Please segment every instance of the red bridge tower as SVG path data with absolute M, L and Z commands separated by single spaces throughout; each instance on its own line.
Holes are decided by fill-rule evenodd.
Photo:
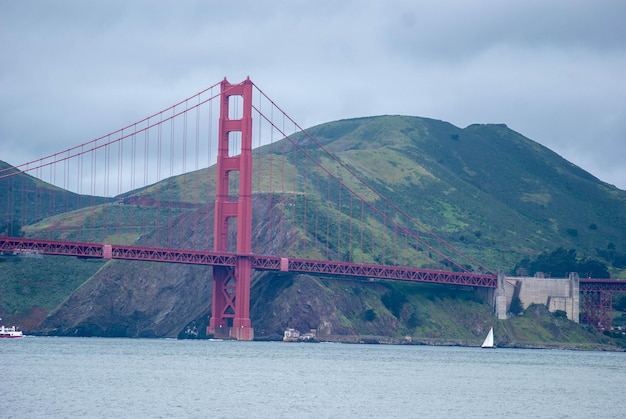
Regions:
M 217 266 L 213 266 L 213 281 L 212 314 L 206 333 L 219 337 L 241 340 L 252 340 L 254 336 L 249 314 L 250 302 L 252 208 L 251 194 L 252 188 L 252 81 L 248 78 L 240 84 L 232 85 L 225 78 L 221 84 L 221 98 L 218 141 L 214 227 L 214 251 L 229 252 L 228 238 L 229 222 L 234 218 L 237 234 L 236 244 L 237 262 L 235 268 Z M 239 171 L 239 192 L 237 201 L 231 201 L 229 195 L 229 175 Z M 236 107 L 229 100 L 234 96 L 242 97 L 241 119 L 231 119 L 230 111 Z M 240 154 L 236 155 L 235 144 L 240 137 L 241 145 Z

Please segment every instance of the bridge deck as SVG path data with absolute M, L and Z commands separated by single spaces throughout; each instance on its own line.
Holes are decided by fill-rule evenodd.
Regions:
M 91 243 L 76 243 L 47 240 L 0 237 L 0 252 L 17 253 L 32 253 L 90 258 L 106 258 L 126 260 L 135 260 L 234 267 L 238 258 L 250 257 L 252 269 L 300 273 L 338 275 L 365 278 L 372 278 L 471 286 L 497 288 L 497 276 L 488 274 L 422 269 L 383 265 L 376 265 L 331 261 L 321 261 L 302 259 L 294 259 L 257 255 L 239 255 L 230 253 L 151 248 L 116 245 L 106 245 Z

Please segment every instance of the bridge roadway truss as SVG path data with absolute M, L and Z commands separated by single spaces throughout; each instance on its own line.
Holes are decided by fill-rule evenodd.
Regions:
M 493 288 L 497 288 L 497 276 L 475 273 L 456 272 L 340 262 L 282 258 L 271 256 L 249 255 L 239 255 L 230 253 L 151 248 L 117 245 L 105 245 L 93 243 L 77 243 L 48 240 L 0 237 L 0 252 L 5 254 L 20 255 L 58 255 L 74 257 L 163 262 L 213 266 L 234 269 L 241 258 L 249 259 L 251 268 L 255 270 L 341 276 L 367 279 L 372 278 Z M 598 279 L 580 279 L 580 287 L 581 321 L 601 329 L 610 329 L 612 322 L 612 292 L 626 292 L 626 281 Z
M 614 292 L 626 292 L 626 281 L 620 280 L 598 279 L 591 279 L 581 279 L 579 285 L 580 295 L 581 321 L 594 327 L 600 329 L 610 330 L 612 327 L 612 297 Z
M 39 254 L 73 256 L 81 258 L 95 258 L 162 262 L 230 267 L 234 268 L 241 258 L 250 259 L 251 268 L 256 270 L 342 276 L 361 278 L 372 278 L 469 286 L 497 288 L 497 277 L 489 274 L 444 271 L 393 266 L 360 264 L 331 261 L 320 261 L 301 259 L 290 259 L 271 256 L 249 255 L 239 255 L 230 253 L 151 248 L 117 245 L 106 245 L 90 243 L 76 243 L 48 240 L 0 237 L 0 252 L 8 254 Z

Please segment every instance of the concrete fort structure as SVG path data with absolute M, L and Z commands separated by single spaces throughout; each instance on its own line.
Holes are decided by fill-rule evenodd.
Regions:
M 571 273 L 568 278 L 546 278 L 539 274 L 534 277 L 509 277 L 499 273 L 498 278 L 498 287 L 495 291 L 494 300 L 495 313 L 498 319 L 506 319 L 512 299 L 517 296 L 525 309 L 532 304 L 545 304 L 552 313 L 558 310 L 565 311 L 567 318 L 578 323 L 580 311 L 579 277 L 578 273 Z

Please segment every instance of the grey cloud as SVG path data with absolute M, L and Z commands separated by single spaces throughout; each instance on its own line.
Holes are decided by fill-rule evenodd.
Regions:
M 622 74 L 626 64 L 626 3 L 619 1 L 451 1 L 279 1 L 270 3 L 254 1 L 131 1 L 86 2 L 69 0 L 52 2 L 21 1 L 0 3 L 0 141 L 4 145 L 0 159 L 16 164 L 100 136 L 172 104 L 224 78 L 237 82 L 249 76 L 303 127 L 342 118 L 381 114 L 406 114 L 444 119 L 460 126 L 476 123 L 502 122 L 550 148 L 604 180 L 626 189 L 626 177 L 619 158 L 624 152 L 623 138 L 626 103 L 626 81 Z

